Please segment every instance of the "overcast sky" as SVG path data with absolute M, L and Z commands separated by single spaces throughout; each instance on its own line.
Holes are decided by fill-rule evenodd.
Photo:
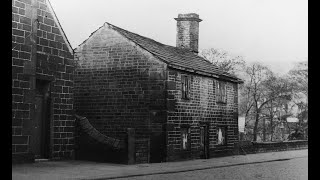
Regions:
M 203 21 L 199 24 L 199 50 L 211 48 L 223 49 L 232 54 L 244 56 L 247 62 L 257 61 L 266 64 L 279 73 L 288 71 L 292 66 L 294 62 L 303 61 L 308 59 L 308 0 L 50 0 L 52 6 L 73 48 L 75 48 L 88 38 L 91 33 L 107 22 L 124 29 L 150 38 L 164 44 L 176 46 L 176 22 L 174 19 L 180 13 L 197 13 Z

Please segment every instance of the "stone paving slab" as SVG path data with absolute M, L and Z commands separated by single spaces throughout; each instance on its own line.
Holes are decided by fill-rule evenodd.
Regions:
M 108 179 L 156 174 L 164 174 L 169 173 L 191 171 L 203 169 L 215 168 L 247 164 L 258 163 L 264 162 L 297 158 L 306 157 L 308 156 L 308 149 L 302 150 L 284 151 L 253 154 L 233 156 L 205 159 L 201 159 L 185 161 L 160 163 L 144 164 L 129 165 L 105 163 L 101 163 L 86 161 L 56 161 L 40 162 L 28 164 L 20 164 L 12 166 L 12 179 L 16 180 L 33 179 L 35 180 L 40 179 L 52 180 L 59 179 Z

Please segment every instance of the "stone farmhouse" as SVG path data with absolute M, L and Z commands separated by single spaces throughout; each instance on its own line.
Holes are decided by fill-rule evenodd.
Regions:
M 134 162 L 139 163 L 172 161 L 186 159 L 207 158 L 232 153 L 238 141 L 238 84 L 243 82 L 236 77 L 221 70 L 198 55 L 199 27 L 199 15 L 191 13 L 189 14 L 179 14 L 177 19 L 177 32 L 176 47 L 162 44 L 151 39 L 128 31 L 106 22 L 87 39 L 75 49 L 75 58 L 76 64 L 74 88 L 74 105 L 77 116 L 87 119 L 87 133 L 113 147 L 128 143 L 128 133 L 134 136 Z
M 73 51 L 52 8 L 48 0 L 13 0 L 12 3 L 12 150 L 12 163 L 28 162 L 32 162 L 36 159 L 74 159 L 74 123 L 75 121 L 73 109 L 73 84 L 74 60 Z

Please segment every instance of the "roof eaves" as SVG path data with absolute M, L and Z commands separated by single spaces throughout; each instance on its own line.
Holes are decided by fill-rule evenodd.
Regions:
M 240 84 L 244 82 L 241 79 L 237 78 L 233 78 L 226 76 L 222 75 L 218 75 L 211 73 L 206 72 L 198 70 L 196 70 L 180 66 L 176 65 L 175 65 L 168 63 L 168 67 L 170 67 L 176 69 L 185 71 L 195 73 L 201 75 L 203 75 L 215 78 L 227 80 L 233 82 L 240 83 Z
M 232 78 L 225 76 L 220 76 L 221 79 L 223 79 L 238 83 L 239 84 L 245 83 L 240 79 L 238 78 Z

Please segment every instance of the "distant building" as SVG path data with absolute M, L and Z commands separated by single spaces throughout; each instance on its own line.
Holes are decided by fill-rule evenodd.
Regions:
M 50 4 L 48 0 L 13 0 L 12 3 L 12 162 L 31 162 L 37 159 L 72 159 L 74 155 L 74 126 L 73 105 L 73 78 L 74 62 L 73 51 Z
M 234 143 L 238 142 L 238 84 L 243 82 L 236 77 L 221 70 L 208 61 L 197 55 L 198 51 L 199 23 L 202 21 L 197 14 L 179 14 L 177 20 L 177 47 L 168 46 L 118 27 L 107 23 L 91 34 L 91 36 L 75 49 L 75 58 L 77 62 L 77 67 L 75 73 L 75 108 L 78 115 L 86 117 L 95 129 L 104 135 L 124 142 L 127 135 L 126 128 L 134 128 L 136 141 L 135 152 L 136 162 L 157 162 L 196 158 L 206 158 L 229 153 L 234 149 Z

